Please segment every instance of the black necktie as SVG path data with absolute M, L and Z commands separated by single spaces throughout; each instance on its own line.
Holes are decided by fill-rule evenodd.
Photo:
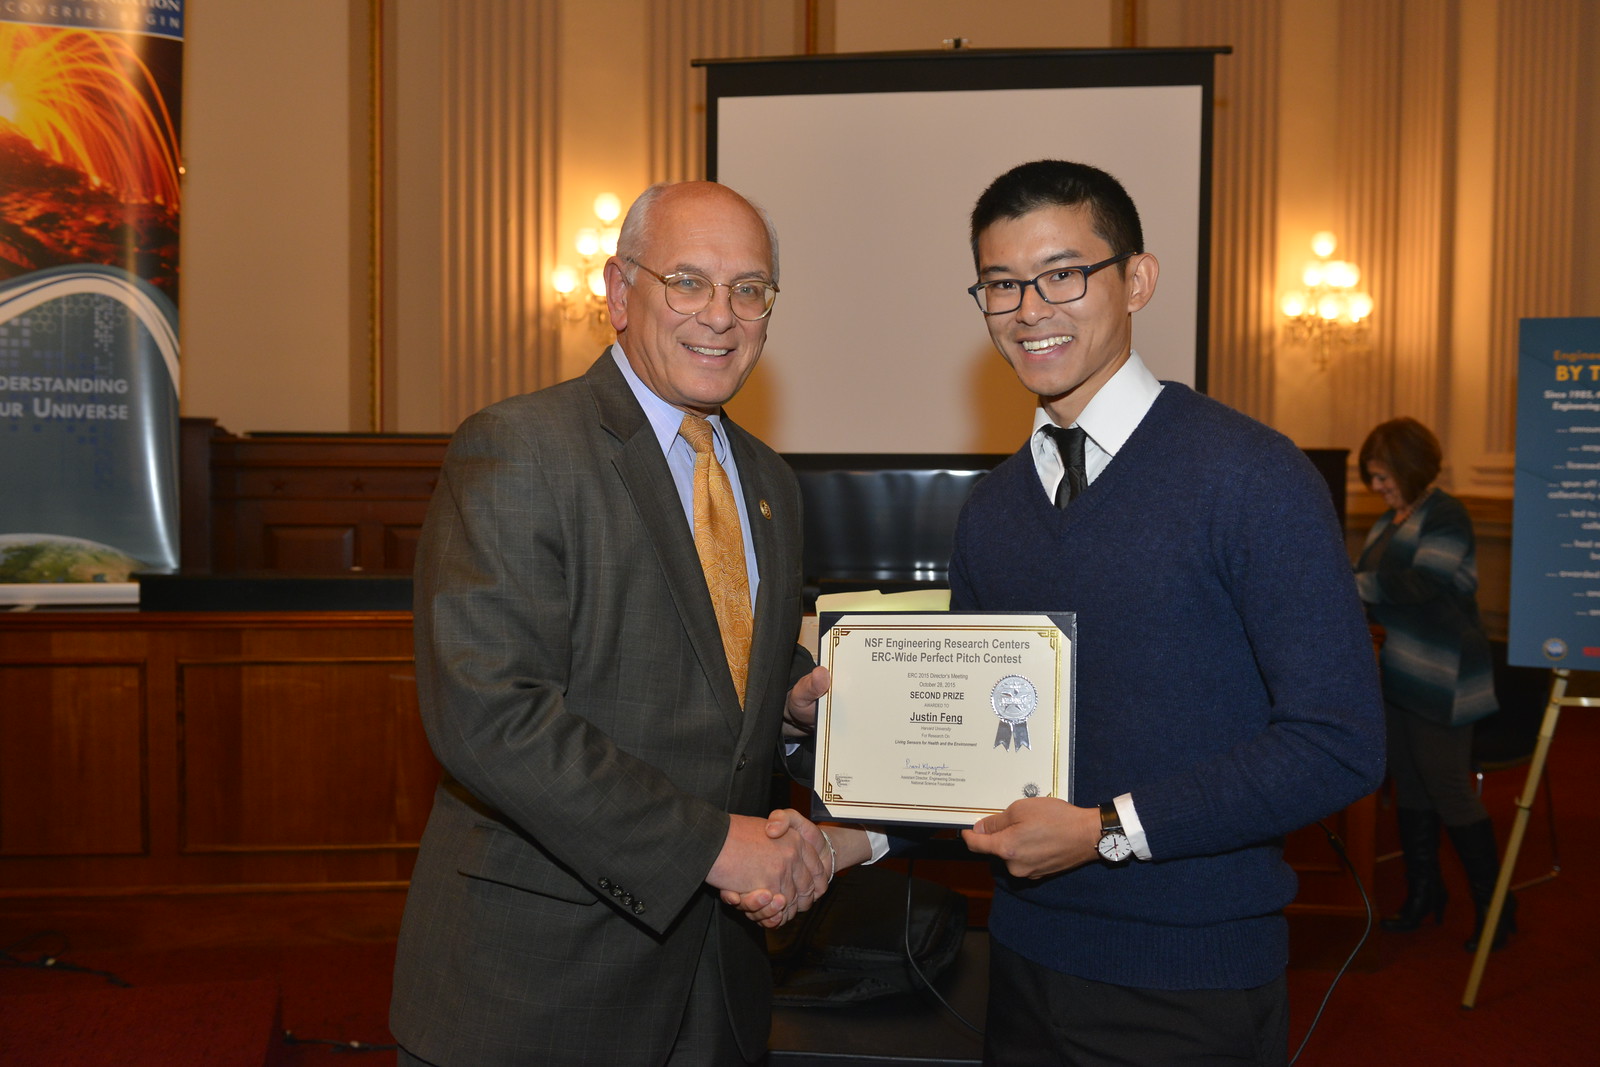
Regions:
M 1055 503 L 1058 508 L 1064 508 L 1087 487 L 1085 451 L 1086 432 L 1081 428 L 1076 426 L 1065 428 L 1054 425 L 1047 425 L 1042 429 L 1055 441 L 1065 472 L 1056 490 Z

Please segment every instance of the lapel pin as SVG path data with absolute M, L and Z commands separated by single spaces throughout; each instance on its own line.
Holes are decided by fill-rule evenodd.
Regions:
M 764 518 L 770 520 L 772 516 L 771 508 L 767 500 L 761 499 L 759 503 L 759 508 L 761 513 Z

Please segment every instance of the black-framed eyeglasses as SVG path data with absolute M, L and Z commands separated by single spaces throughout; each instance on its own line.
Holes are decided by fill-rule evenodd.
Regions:
M 1002 278 L 975 284 L 967 289 L 986 316 L 1014 312 L 1020 307 L 1027 287 L 1034 287 L 1043 301 L 1052 304 L 1069 303 L 1080 299 L 1086 294 L 1089 275 L 1125 260 L 1138 253 L 1129 251 L 1091 265 L 1053 268 L 1029 280 Z
M 710 305 L 717 287 L 728 289 L 731 312 L 742 321 L 758 321 L 769 315 L 779 290 L 776 284 L 756 279 L 749 279 L 726 283 L 716 283 L 700 274 L 692 272 L 679 272 L 663 275 L 645 267 L 630 257 L 628 261 L 663 284 L 667 306 L 678 314 L 693 315 Z

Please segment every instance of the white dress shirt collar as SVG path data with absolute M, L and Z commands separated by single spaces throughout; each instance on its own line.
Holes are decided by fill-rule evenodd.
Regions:
M 1090 400 L 1076 422 L 1086 432 L 1085 453 L 1087 479 L 1091 485 L 1130 437 L 1149 410 L 1162 386 L 1135 351 Z M 1042 404 L 1036 408 L 1033 425 L 1032 453 L 1042 485 L 1051 497 L 1065 472 L 1054 441 L 1040 429 L 1053 422 Z

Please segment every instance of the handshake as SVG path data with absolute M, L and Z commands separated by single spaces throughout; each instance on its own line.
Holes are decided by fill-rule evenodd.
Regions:
M 872 851 L 864 829 L 831 825 L 825 830 L 792 809 L 778 809 L 763 820 L 751 816 L 731 815 L 728 837 L 706 881 L 721 892 L 722 901 L 746 913 L 750 919 L 769 929 L 780 926 L 814 905 L 823 896 L 836 872 L 869 859 Z
M 751 816 L 731 815 L 729 832 L 717 860 L 705 881 L 721 891 L 722 901 L 746 913 L 754 921 L 767 928 L 778 927 L 814 905 L 823 896 L 836 872 L 871 859 L 872 848 L 866 832 L 858 827 L 830 826 L 827 832 L 793 809 L 778 809 L 763 820 Z M 819 666 L 797 681 L 788 694 L 783 716 L 785 737 L 803 736 L 814 731 L 818 701 L 828 690 L 832 678 L 826 669 Z

